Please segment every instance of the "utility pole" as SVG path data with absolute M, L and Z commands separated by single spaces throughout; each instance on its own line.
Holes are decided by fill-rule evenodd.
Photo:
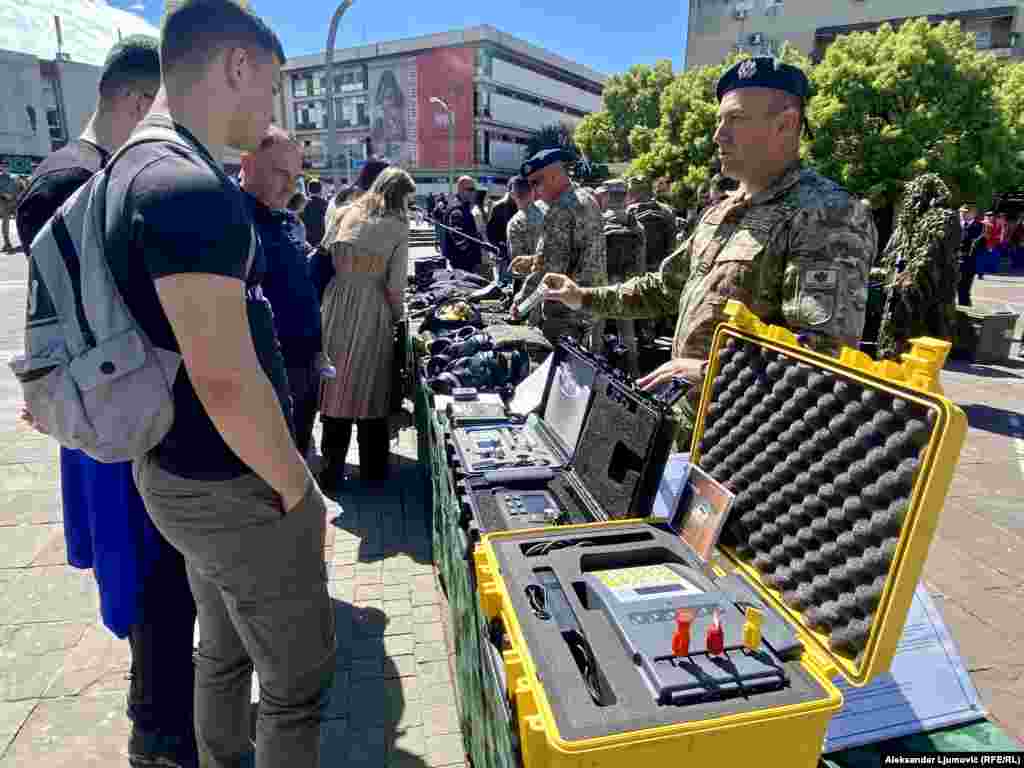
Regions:
M 454 141 L 455 119 L 454 113 L 446 102 L 438 97 L 431 97 L 430 102 L 439 105 L 446 112 L 448 120 L 449 166 L 448 170 L 449 184 L 449 197 L 454 196 Z
M 341 18 L 350 6 L 353 0 L 342 0 L 335 12 L 330 23 L 325 56 L 327 113 L 327 143 L 328 165 L 331 174 L 332 184 L 337 188 L 339 184 L 335 155 L 337 139 L 336 133 L 335 110 L 333 95 L 334 74 L 333 69 L 333 62 L 335 42 L 338 25 Z

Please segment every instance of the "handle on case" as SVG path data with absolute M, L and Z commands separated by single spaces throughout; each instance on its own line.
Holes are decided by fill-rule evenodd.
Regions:
M 468 560 L 471 545 L 469 535 L 461 528 L 456 528 L 455 532 L 456 540 L 456 545 L 463 561 Z

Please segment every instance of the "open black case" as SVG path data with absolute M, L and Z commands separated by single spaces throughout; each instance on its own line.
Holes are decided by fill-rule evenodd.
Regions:
M 462 523 L 473 541 L 482 533 L 556 525 L 648 517 L 675 435 L 677 423 L 672 411 L 621 377 L 601 359 L 564 340 L 556 346 L 539 409 L 524 422 L 508 421 L 505 430 L 519 430 L 547 452 L 546 464 L 531 462 L 532 454 L 520 462 L 513 461 L 496 470 L 478 471 L 467 454 L 467 429 L 493 438 L 495 426 L 452 430 L 450 450 L 463 500 Z

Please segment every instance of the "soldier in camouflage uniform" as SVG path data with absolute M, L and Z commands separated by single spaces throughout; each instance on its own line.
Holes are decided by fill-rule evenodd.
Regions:
M 720 149 L 724 172 L 741 182 L 739 189 L 705 212 L 686 244 L 662 262 L 659 270 L 610 287 L 582 289 L 563 275 L 547 275 L 548 299 L 607 317 L 653 317 L 678 312 L 671 360 L 637 382 L 647 389 L 679 376 L 692 384 L 679 406 L 682 424 L 676 445 L 687 451 L 713 336 L 728 299 L 739 300 L 764 321 L 789 327 L 812 349 L 832 354 L 859 343 L 865 319 L 868 273 L 876 252 L 876 231 L 868 209 L 841 187 L 799 163 L 799 139 L 809 82 L 800 70 L 765 56 L 737 63 L 718 82 L 719 125 L 714 138 Z
M 887 297 L 878 336 L 878 357 L 899 360 L 902 353 L 909 351 L 909 339 L 921 336 L 952 340 L 955 334 L 957 291 L 959 276 L 958 253 L 960 245 L 961 229 L 957 214 L 951 207 L 950 192 L 945 183 L 936 174 L 923 174 L 907 185 L 896 218 L 894 231 L 884 251 L 880 266 L 886 271 Z
M 507 239 L 509 250 L 509 257 L 513 260 L 520 256 L 531 256 L 536 253 L 545 212 L 534 199 L 534 195 L 527 179 L 517 175 L 510 183 L 510 193 L 518 208 L 507 226 Z M 513 307 L 513 319 L 518 319 L 515 315 L 515 308 L 536 289 L 540 281 L 541 274 L 531 272 L 516 295 Z M 538 305 L 534 307 L 530 314 L 529 321 L 531 325 L 540 326 L 542 318 L 542 307 Z
M 14 250 L 10 235 L 10 223 L 15 215 L 18 197 L 24 188 L 23 184 L 7 171 L 0 171 L 0 230 L 3 240 L 3 252 L 10 252 Z
M 522 165 L 521 174 L 527 178 L 537 198 L 548 204 L 535 254 L 519 257 L 512 262 L 512 271 L 518 274 L 556 272 L 568 275 L 582 286 L 603 286 L 607 284 L 607 264 L 601 212 L 594 196 L 570 180 L 563 163 L 573 162 L 573 156 L 560 148 L 540 151 Z M 590 313 L 576 313 L 563 306 L 548 302 L 544 307 L 541 329 L 547 339 L 554 344 L 562 335 L 569 335 L 582 344 L 593 346 L 600 340 L 591 338 L 596 324 Z
M 603 215 L 609 281 L 621 282 L 646 272 L 647 239 L 645 229 L 636 219 L 632 209 L 626 207 L 626 182 L 616 179 L 605 183 L 607 194 L 607 208 Z M 634 376 L 638 374 L 638 352 L 635 325 L 636 321 L 631 318 L 618 318 L 616 322 L 620 339 L 627 350 L 629 372 Z

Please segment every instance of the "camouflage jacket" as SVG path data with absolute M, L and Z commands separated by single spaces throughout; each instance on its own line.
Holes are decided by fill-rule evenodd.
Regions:
M 629 210 L 606 210 L 603 215 L 608 277 L 613 280 L 627 279 L 646 272 L 646 232 Z
M 858 345 L 865 320 L 868 273 L 876 252 L 876 230 L 868 209 L 835 183 L 796 163 L 768 188 L 748 199 L 735 192 L 704 213 L 690 238 L 661 264 L 660 269 L 620 284 L 585 293 L 584 306 L 597 316 L 642 318 L 678 313 L 672 356 L 707 359 L 715 329 L 724 318 L 724 306 L 729 298 L 741 301 L 765 322 L 784 325 L 805 337 L 809 347 L 835 354 L 840 345 Z
M 527 207 L 526 211 L 517 211 L 509 221 L 507 228 L 507 239 L 510 257 L 515 258 L 522 255 L 532 255 L 536 253 L 542 225 L 545 215 L 538 205 L 534 203 Z
M 550 205 L 544 217 L 537 249 L 534 271 L 542 274 L 549 272 L 566 274 L 582 286 L 607 286 L 606 247 L 602 215 L 599 205 L 592 194 L 573 182 L 569 188 Z M 561 305 L 546 303 L 543 311 L 546 318 L 572 315 L 572 311 Z

